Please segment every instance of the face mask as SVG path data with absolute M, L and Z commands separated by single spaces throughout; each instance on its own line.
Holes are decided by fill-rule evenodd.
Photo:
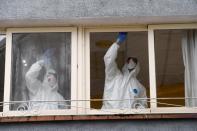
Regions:
M 47 84 L 51 87 L 53 87 L 57 84 L 57 80 L 56 73 L 53 69 L 49 69 L 47 72 L 46 76 L 46 80 Z
M 52 87 L 56 85 L 57 81 L 54 75 L 50 74 L 48 75 L 47 76 L 47 81 L 50 87 Z
M 136 65 L 134 61 L 131 59 L 130 60 L 128 64 L 127 63 L 127 68 L 130 70 L 134 69 Z

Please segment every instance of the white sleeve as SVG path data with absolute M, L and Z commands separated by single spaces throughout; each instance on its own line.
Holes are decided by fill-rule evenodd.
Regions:
M 40 63 L 40 61 L 39 61 L 35 63 L 30 67 L 30 68 L 26 74 L 25 77 L 26 82 L 27 86 L 28 89 L 31 95 L 35 95 L 35 94 L 42 85 L 41 81 L 36 78 L 39 76 L 40 71 L 42 67 Z
M 114 78 L 114 75 L 115 77 L 117 73 L 120 73 L 120 70 L 118 68 L 115 60 L 116 60 L 119 47 L 120 46 L 116 43 L 113 43 L 112 45 L 108 50 L 104 57 L 105 68 L 106 80 L 110 80 Z

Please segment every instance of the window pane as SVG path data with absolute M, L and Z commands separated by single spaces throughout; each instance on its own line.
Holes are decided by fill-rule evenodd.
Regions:
M 146 100 L 137 100 L 137 98 L 146 98 L 145 96 L 149 97 L 149 83 L 148 62 L 148 57 L 147 32 L 128 32 L 127 38 L 125 42 L 121 44 L 118 50 L 118 55 L 116 61 L 114 61 L 117 65 L 117 67 L 112 75 L 113 76 L 109 82 L 105 82 L 107 78 L 110 73 L 110 69 L 114 69 L 114 64 L 110 65 L 109 69 L 104 59 L 104 57 L 109 50 L 108 50 L 113 44 L 115 42 L 119 32 L 100 32 L 98 33 L 90 33 L 90 61 L 91 67 L 90 71 L 91 87 L 91 99 L 100 99 L 100 101 L 94 101 L 96 100 L 91 101 L 91 108 L 98 109 L 116 109 L 123 108 L 121 109 L 134 108 L 138 108 L 138 103 L 144 105 L 140 102 L 146 103 Z M 129 70 L 124 71 L 125 67 L 124 65 L 127 60 L 128 57 L 133 57 L 137 58 L 138 62 L 137 63 L 138 67 L 140 67 L 140 72 L 136 67 L 129 73 Z M 103 99 L 109 103 L 108 107 L 103 106 L 104 103 Z M 134 88 L 139 89 L 136 95 L 133 91 Z M 111 57 L 115 51 L 113 50 L 109 56 Z M 123 73 L 131 74 L 130 77 Z M 122 71 L 123 65 L 124 69 Z
M 33 101 L 31 102 L 22 102 L 16 103 L 11 105 L 11 110 L 34 110 L 57 109 L 68 109 L 71 102 L 66 102 L 63 100 L 70 100 L 71 91 L 70 87 L 71 71 L 71 33 L 13 33 L 12 50 L 12 80 L 11 97 L 11 101 Z
M 155 46 L 156 66 L 157 86 L 157 97 L 159 98 L 158 103 L 159 101 L 158 106 L 161 107 L 166 107 L 183 106 L 185 105 L 185 101 L 184 99 L 185 95 L 184 82 L 184 68 L 182 46 L 182 41 L 184 33 L 184 30 L 158 30 L 156 31 L 155 32 Z M 178 99 L 177 97 L 181 98 L 183 99 Z M 164 100 L 163 98 L 168 98 Z
M 5 35 L 0 35 L 0 73 L 1 71 L 0 76 L 0 102 L 2 102 L 3 102 L 4 90 L 4 79 L 5 65 L 5 48 L 6 40 Z M 4 111 L 3 110 L 3 108 L 2 103 L 0 103 L 0 112 Z

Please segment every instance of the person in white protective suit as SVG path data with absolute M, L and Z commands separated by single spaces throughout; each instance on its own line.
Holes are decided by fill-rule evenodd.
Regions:
M 61 94 L 59 93 L 58 92 L 58 83 L 56 71 L 50 67 L 49 66 L 49 57 L 48 59 L 46 55 L 44 58 L 34 63 L 27 72 L 25 76 L 27 87 L 29 94 L 30 101 L 32 101 L 28 109 L 31 110 L 43 110 L 50 109 L 48 110 L 55 109 L 64 109 L 68 108 L 68 104 L 66 102 L 62 102 L 65 100 Z M 42 68 L 45 68 L 46 70 L 46 74 L 45 74 L 43 82 L 38 79 L 38 77 Z M 42 101 L 54 101 L 52 102 L 40 102 Z
M 117 41 L 114 43 L 112 45 L 108 50 L 104 57 L 105 69 L 105 84 L 103 98 L 103 104 L 102 109 L 129 109 L 133 108 L 137 109 L 142 108 L 147 108 L 146 91 L 142 84 L 136 78 L 140 70 L 139 63 L 136 58 L 130 57 L 127 60 L 121 71 L 118 68 L 116 62 L 117 55 L 120 44 L 126 39 L 127 33 L 125 32 L 120 32 Z

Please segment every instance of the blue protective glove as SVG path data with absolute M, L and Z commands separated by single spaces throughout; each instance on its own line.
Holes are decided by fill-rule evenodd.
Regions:
M 51 63 L 51 59 L 53 56 L 55 52 L 55 49 L 53 48 L 49 48 L 51 49 L 48 49 L 44 52 L 42 60 L 43 58 L 45 66 L 49 66 L 53 63 Z
M 118 37 L 116 42 L 119 44 L 125 41 L 125 40 L 127 36 L 127 32 L 119 32 Z
M 48 49 L 44 52 L 43 57 L 45 57 L 46 59 L 46 57 L 50 58 L 54 55 L 55 51 L 55 49 L 53 48 L 49 48 L 51 49 Z

